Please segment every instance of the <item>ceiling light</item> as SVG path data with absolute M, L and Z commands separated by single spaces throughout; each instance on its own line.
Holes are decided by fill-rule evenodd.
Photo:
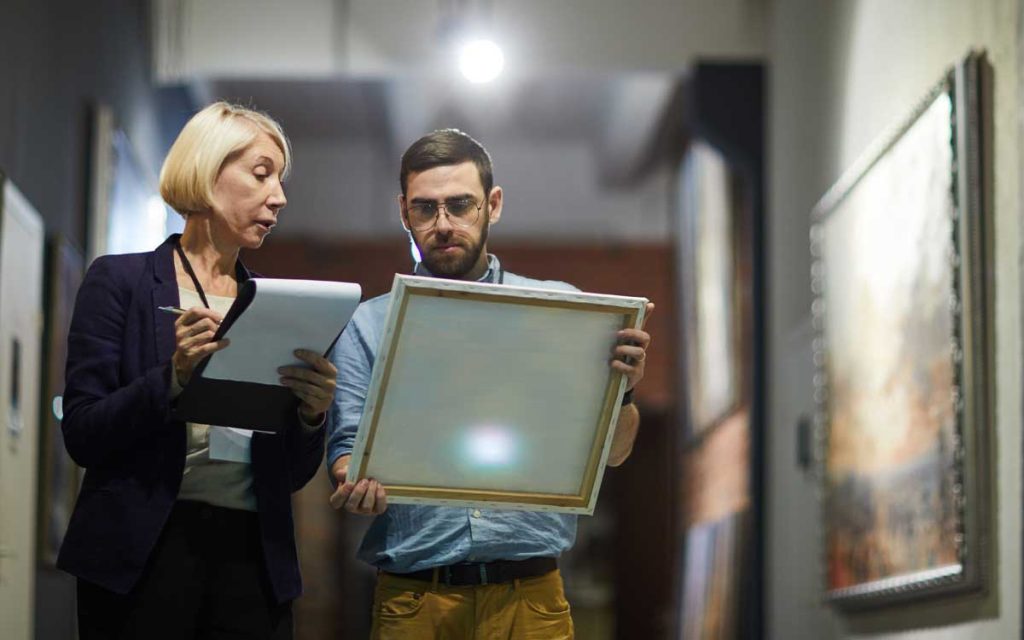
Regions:
M 459 67 L 464 76 L 470 81 L 476 83 L 482 83 L 492 81 L 502 72 L 504 65 L 504 56 L 497 44 L 489 40 L 475 40 L 464 45 L 461 49 L 459 55 Z

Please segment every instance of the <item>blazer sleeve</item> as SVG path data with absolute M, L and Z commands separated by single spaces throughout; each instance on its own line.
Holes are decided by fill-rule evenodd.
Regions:
M 291 486 L 291 491 L 296 492 L 306 485 L 315 475 L 319 468 L 324 456 L 326 427 L 322 425 L 314 428 L 303 424 L 296 413 L 296 424 L 292 425 L 286 433 L 289 463 Z
M 114 458 L 130 452 L 140 439 L 151 437 L 170 422 L 169 397 L 171 363 L 167 362 L 154 366 L 126 384 L 121 381 L 123 350 L 128 330 L 132 285 L 117 257 L 105 256 L 96 260 L 88 270 L 77 296 L 69 331 L 62 427 L 66 449 L 78 465 L 87 468 L 102 465 Z

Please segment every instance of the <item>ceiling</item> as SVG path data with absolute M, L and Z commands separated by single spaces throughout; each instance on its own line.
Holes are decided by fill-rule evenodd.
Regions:
M 408 144 L 430 130 L 442 127 L 462 128 L 486 145 L 521 200 L 519 217 L 505 227 L 520 235 L 635 233 L 640 237 L 664 235 L 671 184 L 663 174 L 680 140 L 682 90 L 688 67 L 703 56 L 750 59 L 763 50 L 764 0 L 651 0 L 635 5 L 612 0 L 297 0 L 284 4 L 268 0 L 156 0 L 154 16 L 154 69 L 159 81 L 187 86 L 197 105 L 225 98 L 267 111 L 282 123 L 296 150 L 297 168 L 288 208 L 302 210 L 296 232 L 374 235 L 394 233 L 391 216 L 379 216 L 377 203 L 393 200 L 395 163 Z M 506 49 L 506 72 L 490 84 L 473 85 L 457 75 L 448 52 L 458 33 L 476 29 L 493 37 Z M 647 223 L 623 224 L 623 211 L 644 212 Z M 568 185 L 579 197 L 567 197 L 558 191 Z

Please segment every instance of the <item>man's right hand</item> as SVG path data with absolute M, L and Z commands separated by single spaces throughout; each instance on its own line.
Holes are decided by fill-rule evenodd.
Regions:
M 386 493 L 382 485 L 372 479 L 363 479 L 355 483 L 347 482 L 347 474 L 351 455 L 345 455 L 338 458 L 332 466 L 331 472 L 333 477 L 337 482 L 337 487 L 335 491 L 330 497 L 330 505 L 337 510 L 342 508 L 350 512 L 363 515 L 379 515 L 387 509 Z

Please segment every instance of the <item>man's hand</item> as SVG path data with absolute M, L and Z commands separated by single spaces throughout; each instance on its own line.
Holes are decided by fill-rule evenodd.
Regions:
M 643 329 L 627 328 L 616 333 L 616 344 L 613 350 L 613 358 L 610 364 L 611 368 L 624 374 L 627 379 L 626 391 L 636 387 L 644 376 L 645 367 L 646 351 L 651 341 L 651 336 Z M 656 307 L 652 303 L 647 303 L 644 326 Z
M 351 455 L 346 455 L 338 458 L 332 466 L 331 472 L 333 477 L 338 483 L 335 491 L 331 496 L 329 501 L 332 507 L 363 515 L 379 515 L 387 509 L 386 491 L 376 480 L 365 478 L 356 483 L 347 482 L 347 474 Z

